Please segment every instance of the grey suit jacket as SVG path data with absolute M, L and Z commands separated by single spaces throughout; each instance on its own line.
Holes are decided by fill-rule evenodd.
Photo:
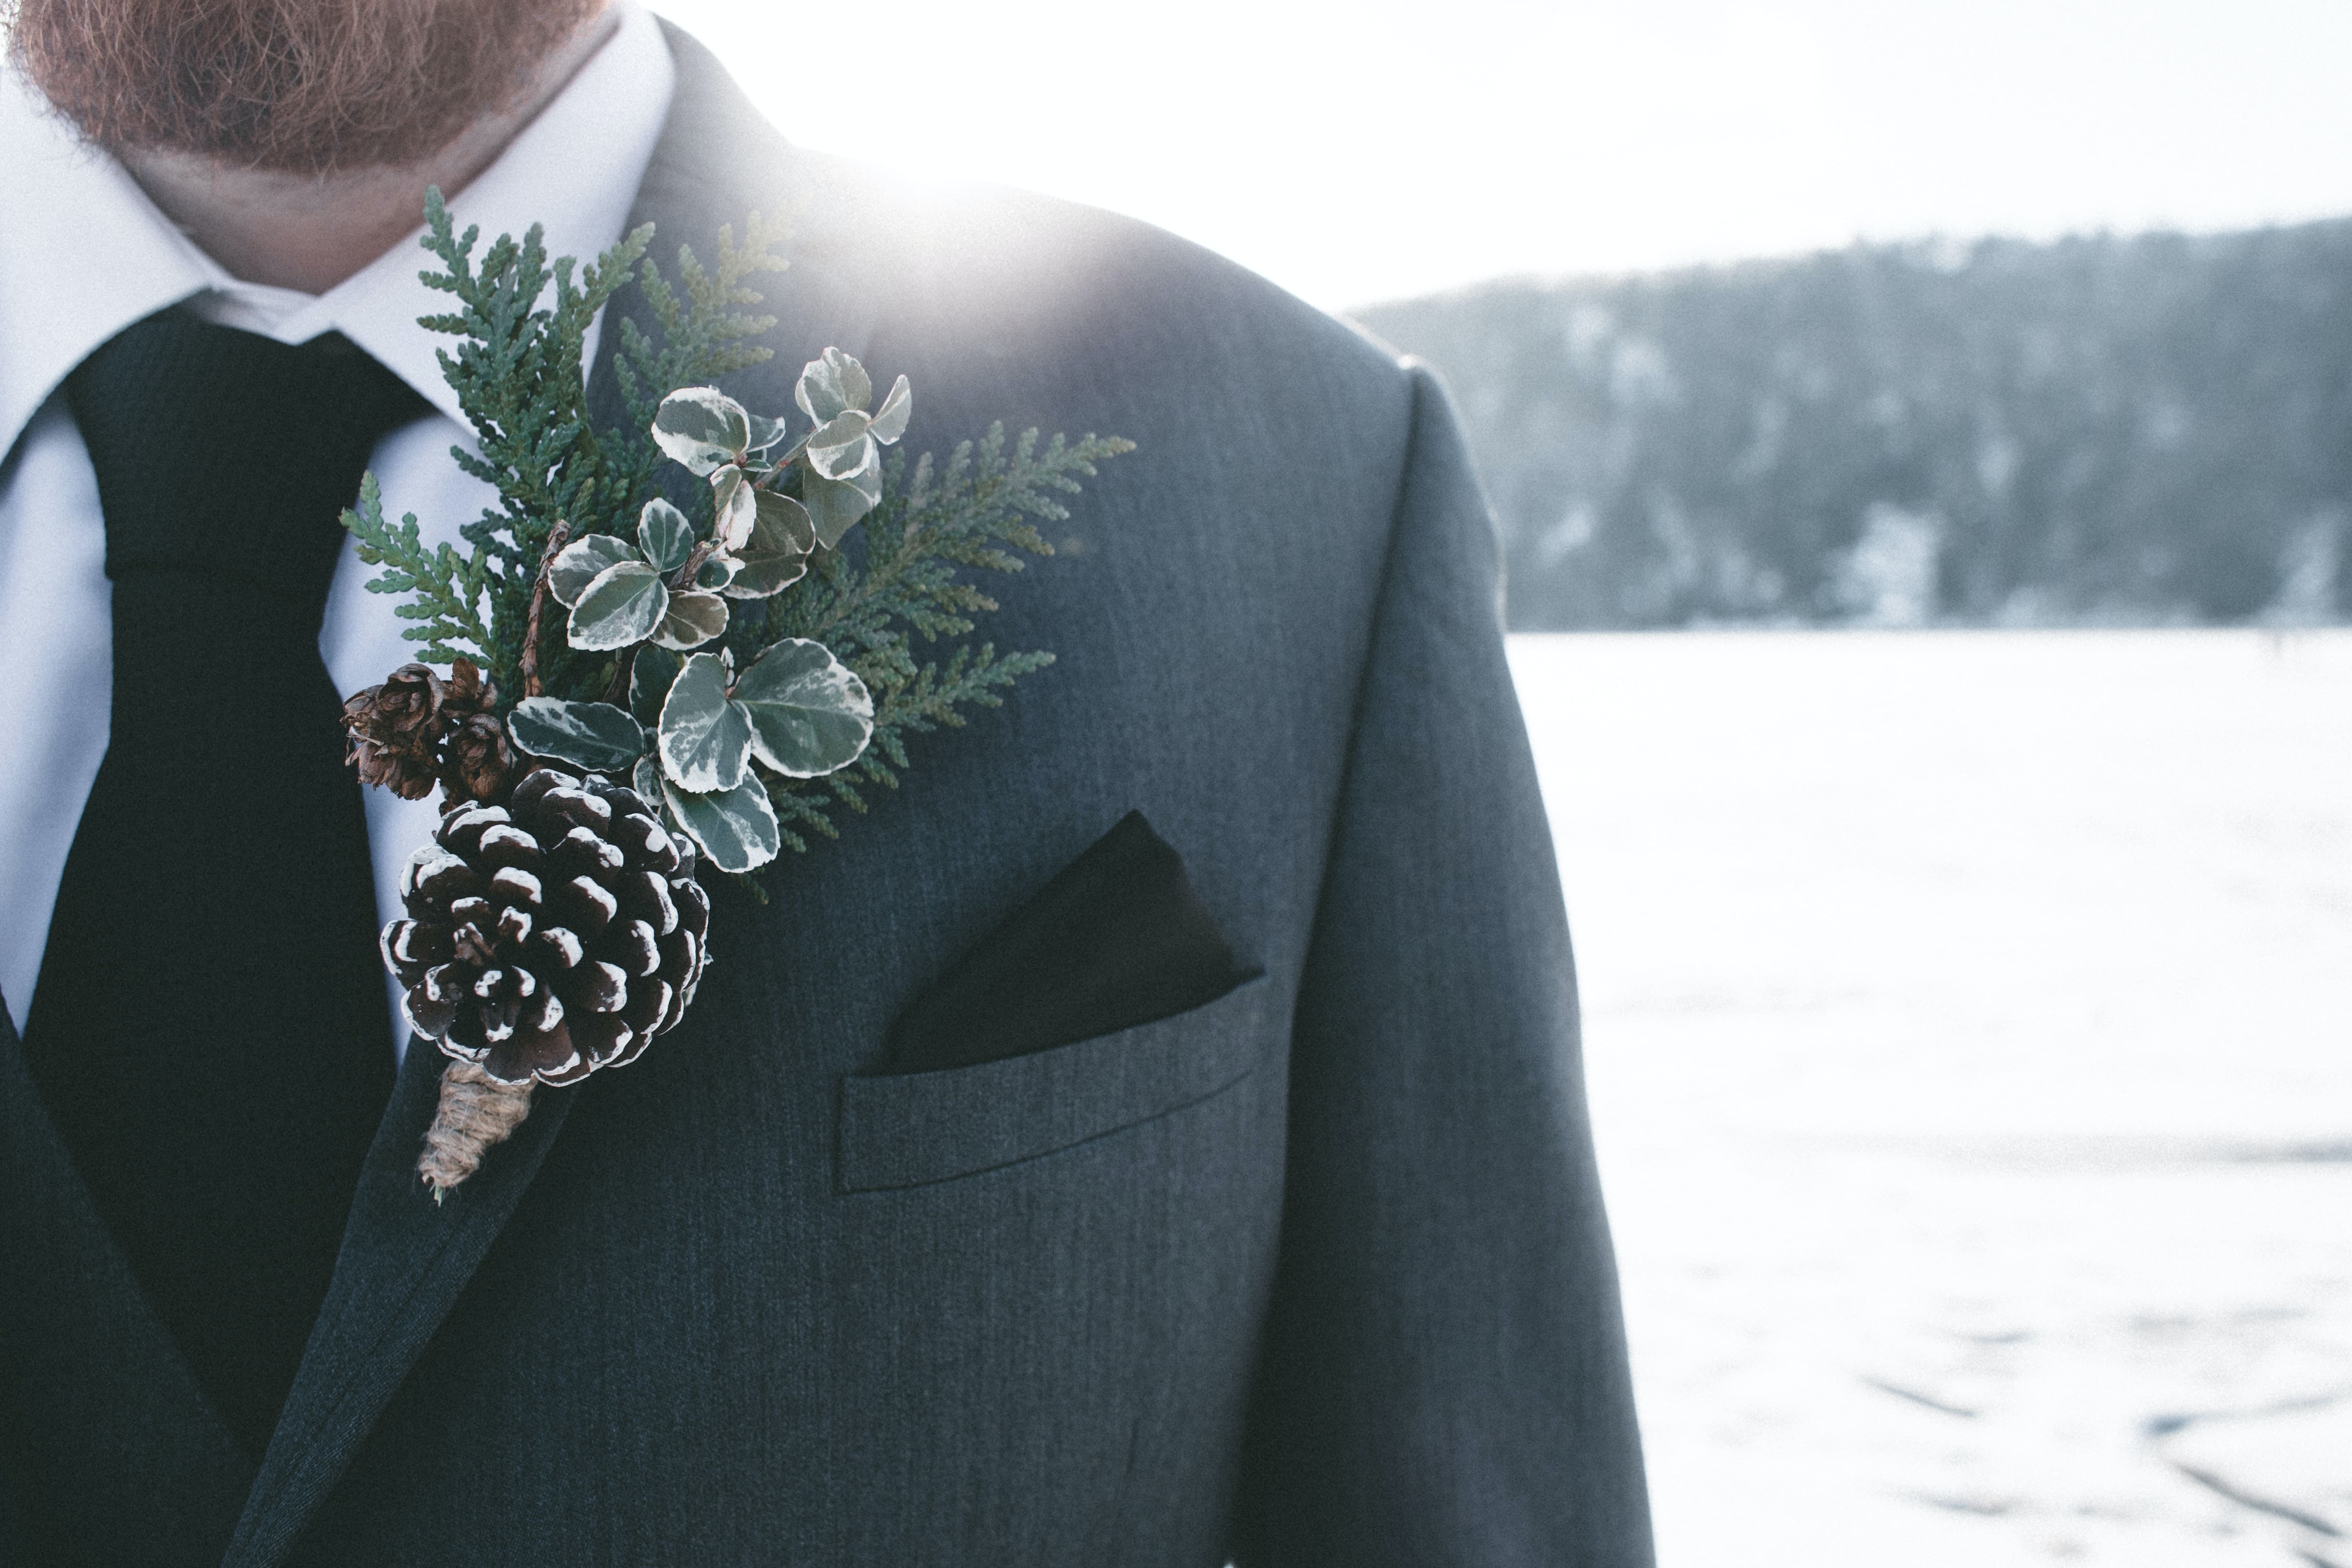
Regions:
M 0 1019 L 0 1361 L 7 1466 L 75 1473 L 89 1506 L 65 1527 L 95 1563 L 883 1564 L 1646 1564 L 1651 1551 L 1615 1284 L 1581 1099 L 1570 954 L 1544 816 L 1501 648 L 1491 525 L 1442 392 L 1426 374 L 1214 257 L 1139 225 L 1016 194 L 902 202 L 885 183 L 783 144 L 693 43 L 676 34 L 677 104 L 637 205 L 666 256 L 758 208 L 799 205 L 793 268 L 770 292 L 782 353 L 732 384 L 754 409 L 783 411 L 800 362 L 832 342 L 916 387 L 912 449 L 944 448 L 989 423 L 1129 435 L 1140 445 L 1088 487 L 1056 557 L 1003 586 L 985 636 L 1060 659 L 967 729 L 924 738 L 903 788 L 772 878 L 766 906 L 722 898 L 709 974 L 686 1023 L 634 1065 L 540 1097 L 516 1138 L 438 1210 L 412 1173 L 443 1058 L 413 1049 L 362 1179 L 336 1277 L 278 1433 L 257 1472 L 205 1405 L 92 1214 Z M 887 1027 L 926 983 L 1131 808 L 1175 845 L 1217 923 L 1265 976 L 1188 1014 L 1011 1060 L 903 1077 L 877 1071 Z M 592 384 L 617 418 L 609 362 Z

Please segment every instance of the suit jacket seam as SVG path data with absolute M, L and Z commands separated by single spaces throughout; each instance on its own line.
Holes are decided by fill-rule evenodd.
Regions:
M 846 1198 L 874 1193 L 906 1192 L 1012 1169 L 1077 1150 L 1151 1124 L 1195 1108 L 1229 1092 L 1256 1074 L 1261 1064 L 1252 1063 L 1210 1088 L 1176 1103 L 1054 1147 L 984 1164 L 910 1181 L 847 1184 L 840 1155 L 836 1155 L 836 1197 Z
M 1370 698 L 1381 629 L 1396 566 L 1429 389 L 1428 377 L 1415 361 L 1397 361 L 1407 392 L 1405 420 L 1380 573 L 1370 597 L 1366 633 L 1350 705 L 1345 753 L 1332 795 L 1332 809 L 1312 905 L 1314 913 L 1304 952 L 1311 954 L 1328 917 L 1328 884 L 1347 826 L 1349 800 L 1354 781 L 1359 740 Z M 1296 1032 L 1296 997 L 1292 1030 Z

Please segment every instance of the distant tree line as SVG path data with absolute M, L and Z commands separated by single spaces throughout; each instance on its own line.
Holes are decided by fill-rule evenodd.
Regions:
M 1724 622 L 2041 625 L 2341 621 L 2352 607 L 2352 219 L 2220 236 L 1862 246 L 1808 258 L 1603 280 L 1499 283 L 1359 312 L 1370 331 L 1439 366 L 1455 390 L 1504 530 L 1511 624 L 1522 629 L 1664 626 Z

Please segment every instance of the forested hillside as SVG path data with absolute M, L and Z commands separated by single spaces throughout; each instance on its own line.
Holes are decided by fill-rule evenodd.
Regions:
M 1713 623 L 2070 624 L 2342 620 L 2352 607 L 2352 220 L 2221 236 L 1866 246 L 1797 259 L 1610 279 L 1503 283 L 1360 311 L 1370 331 L 1442 368 L 1458 396 L 1506 532 L 1511 623 L 1522 630 Z

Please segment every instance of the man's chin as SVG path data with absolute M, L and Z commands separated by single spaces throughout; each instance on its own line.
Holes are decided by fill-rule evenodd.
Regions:
M 425 7 L 410 0 L 220 0 L 197 7 L 181 0 L 19 0 L 15 10 L 11 55 L 28 79 L 93 143 L 110 152 L 184 154 L 220 165 L 306 176 L 418 164 L 452 142 L 467 125 L 514 102 L 527 89 L 540 63 L 604 5 L 604 0 L 447 0 Z

